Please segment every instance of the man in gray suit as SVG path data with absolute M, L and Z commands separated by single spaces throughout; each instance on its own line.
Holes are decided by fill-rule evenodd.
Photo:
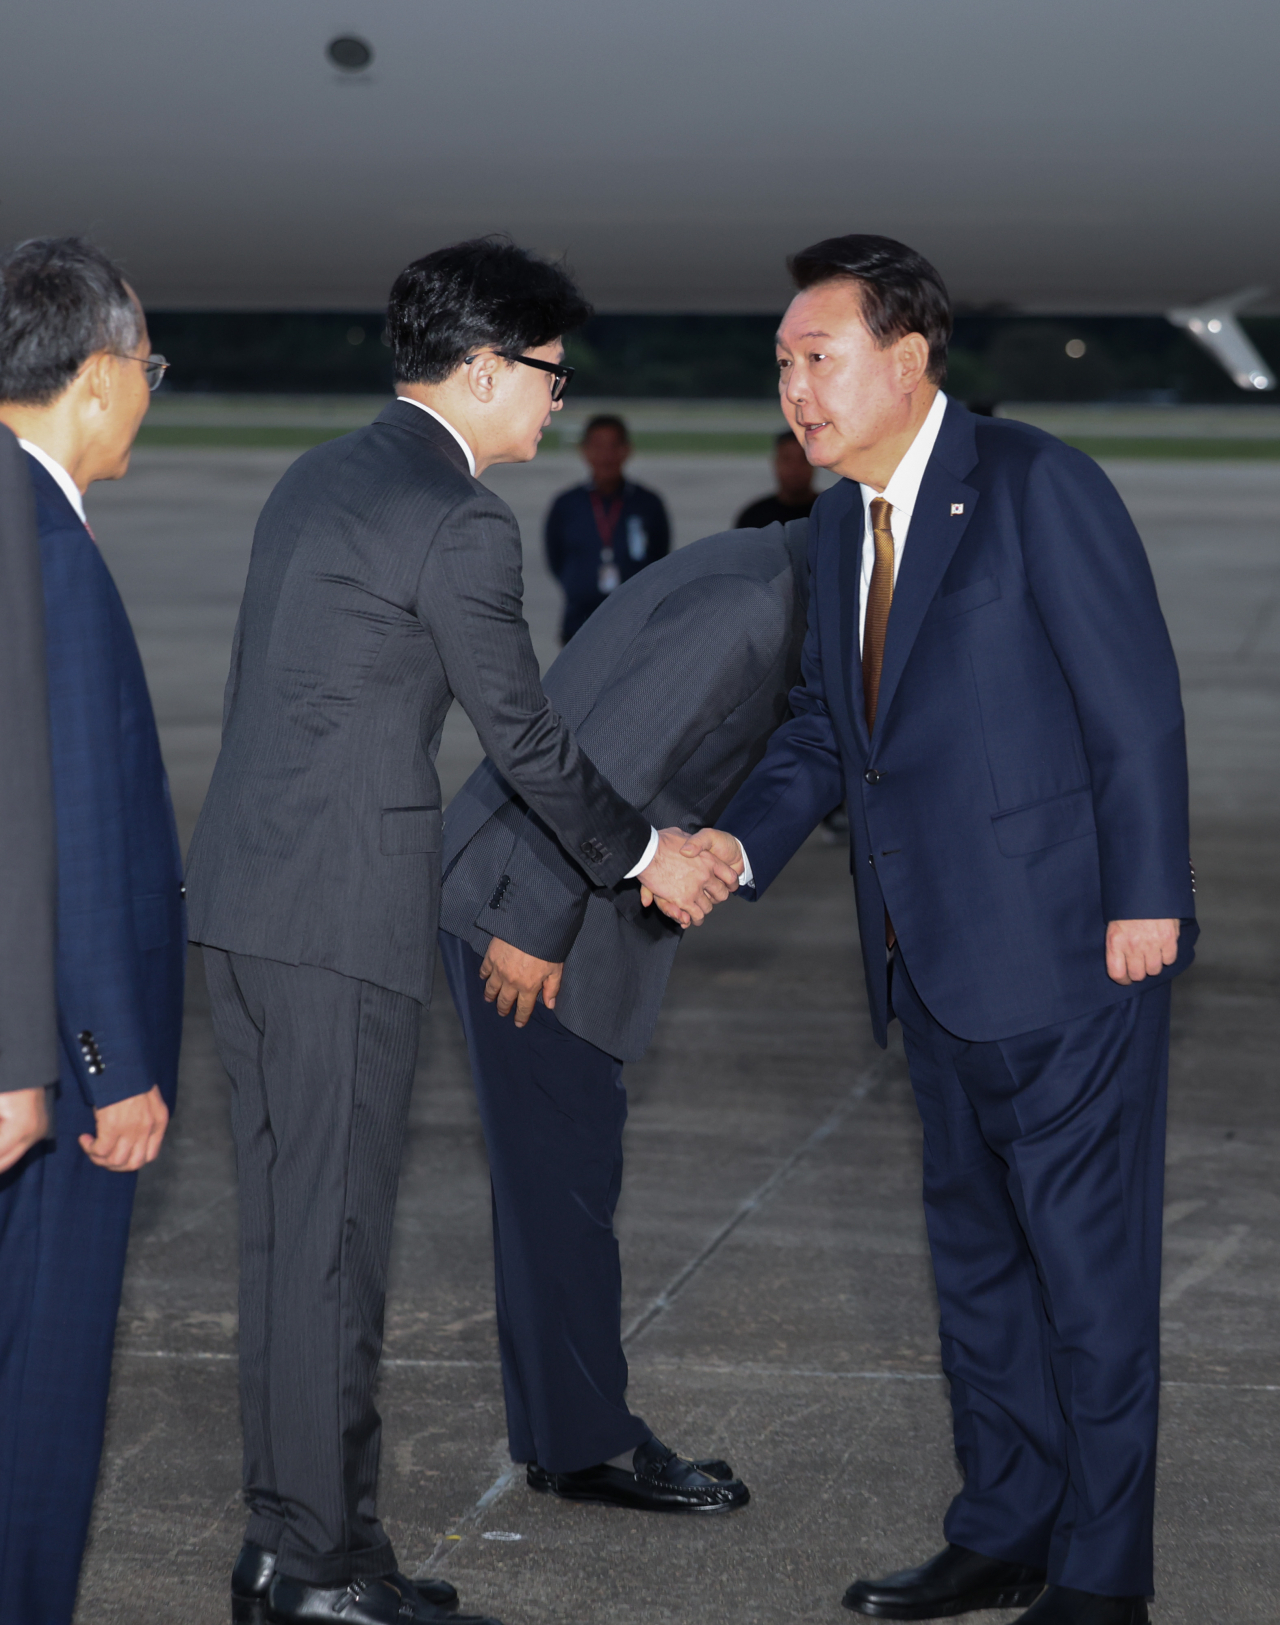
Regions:
M 10 430 L 0 424 L 0 764 L 0 993 L 0 1175 L 48 1133 L 47 1096 L 57 1081 L 59 1069 L 54 964 L 55 858 L 44 626 L 44 598 L 32 491 L 23 453 Z
M 626 1104 L 622 1062 L 640 1058 L 652 1034 L 682 932 L 654 909 L 643 906 L 639 881 L 594 885 L 565 855 L 552 833 L 491 760 L 479 767 L 448 809 L 440 948 L 466 1034 L 492 1172 L 497 1313 L 511 1456 L 526 1463 L 529 1485 L 567 1498 L 664 1511 L 715 1512 L 743 1505 L 749 1494 L 723 1461 L 688 1461 L 666 1448 L 625 1404 L 627 1367 L 620 1340 L 621 1277 L 612 1220 L 620 1189 Z M 546 676 L 546 692 L 613 783 L 652 819 L 696 832 L 725 806 L 788 713 L 787 697 L 798 676 L 807 605 L 806 523 L 709 537 L 659 562 L 616 591 L 574 637 Z
M 655 831 L 583 753 L 544 695 L 521 605 L 521 544 L 513 514 L 477 480 L 489 465 L 531 459 L 568 378 L 560 336 L 590 313 L 566 274 L 502 240 L 482 240 L 441 250 L 407 268 L 393 288 L 387 322 L 399 398 L 370 426 L 300 457 L 276 487 L 258 522 L 228 682 L 222 748 L 188 860 L 192 938 L 204 945 L 215 1035 L 231 1080 L 241 1219 L 240 1359 L 248 1530 L 231 1586 L 236 1619 L 382 1625 L 434 1619 L 457 1598 L 442 1581 L 405 1581 L 374 1509 L 381 1423 L 373 1403 L 394 1199 L 423 1005 L 429 1000 L 439 894 L 442 797 L 433 761 L 449 704 L 459 699 L 488 751 L 596 887 L 636 876 L 685 921 L 697 922 L 736 885 L 736 871 L 712 851 L 684 858 L 682 830 Z

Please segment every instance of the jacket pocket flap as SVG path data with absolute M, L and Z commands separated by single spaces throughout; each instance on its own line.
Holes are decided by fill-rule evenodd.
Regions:
M 381 817 L 380 850 L 383 855 L 409 855 L 439 852 L 442 842 L 442 811 L 438 808 L 397 808 L 383 810 Z
M 930 619 L 943 619 L 964 613 L 1001 597 L 1001 588 L 998 578 L 986 577 L 951 592 L 935 597 L 927 613 Z
M 1092 834 L 1095 828 L 1091 789 L 1084 788 L 1005 813 L 992 815 L 992 823 L 998 849 L 1007 857 L 1022 856 Z

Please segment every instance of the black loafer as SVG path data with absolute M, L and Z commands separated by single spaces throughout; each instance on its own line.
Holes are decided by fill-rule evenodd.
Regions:
M 842 1600 L 845 1607 L 869 1616 L 898 1620 L 923 1620 L 954 1616 L 981 1609 L 1025 1607 L 1034 1602 L 1046 1584 L 1044 1571 L 988 1557 L 953 1544 L 921 1566 L 895 1573 L 880 1580 L 859 1580 L 849 1587 Z
M 1053 1585 L 1044 1592 L 1017 1624 L 1038 1625 L 1148 1625 L 1149 1617 L 1146 1599 L 1140 1596 L 1118 1597 L 1105 1596 Z
M 551 1473 L 532 1462 L 526 1469 L 529 1487 L 569 1500 L 621 1506 L 639 1510 L 710 1513 L 731 1511 L 746 1505 L 750 1498 L 748 1488 L 734 1476 L 731 1466 L 720 1460 L 694 1461 L 682 1458 L 652 1438 L 636 1448 L 631 1471 L 604 1464 L 569 1473 Z
M 326 1621 L 336 1625 L 500 1625 L 488 1616 L 461 1615 L 427 1601 L 412 1582 L 397 1574 L 356 1580 L 342 1587 L 321 1587 L 278 1573 L 270 1581 L 264 1616 L 267 1625 L 319 1625 Z
M 231 1581 L 232 1625 L 264 1625 L 267 1594 L 275 1569 L 276 1554 L 254 1543 L 245 1541 L 233 1569 Z M 458 1603 L 458 1593 L 448 1581 L 425 1577 L 409 1580 L 397 1571 L 389 1577 L 403 1587 L 411 1587 L 419 1596 L 439 1609 L 456 1610 Z

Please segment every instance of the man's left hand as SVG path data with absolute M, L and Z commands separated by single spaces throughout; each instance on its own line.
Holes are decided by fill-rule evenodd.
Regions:
M 497 1002 L 498 1015 L 505 1018 L 515 1007 L 515 1027 L 522 1028 L 528 1024 L 540 993 L 547 1009 L 553 1010 L 562 978 L 563 964 L 544 961 L 500 939 L 492 937 L 479 974 L 486 979 L 485 998 L 488 1003 Z
M 1107 971 L 1112 980 L 1123 986 L 1128 986 L 1158 974 L 1176 961 L 1180 924 L 1178 919 L 1156 919 L 1152 920 L 1115 920 L 1108 925 L 1106 940 L 1106 961 Z
M 157 1086 L 148 1091 L 95 1110 L 96 1135 L 81 1134 L 78 1141 L 92 1163 L 112 1171 L 135 1172 L 158 1155 L 168 1124 L 169 1112 Z

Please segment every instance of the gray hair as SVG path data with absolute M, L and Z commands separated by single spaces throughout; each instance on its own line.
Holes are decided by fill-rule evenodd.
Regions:
M 102 350 L 124 355 L 135 348 L 145 332 L 141 313 L 124 282 L 120 269 L 97 247 L 81 237 L 31 239 L 18 245 L 0 259 L 0 402 L 38 406 L 48 405 L 64 391 L 90 356 Z

